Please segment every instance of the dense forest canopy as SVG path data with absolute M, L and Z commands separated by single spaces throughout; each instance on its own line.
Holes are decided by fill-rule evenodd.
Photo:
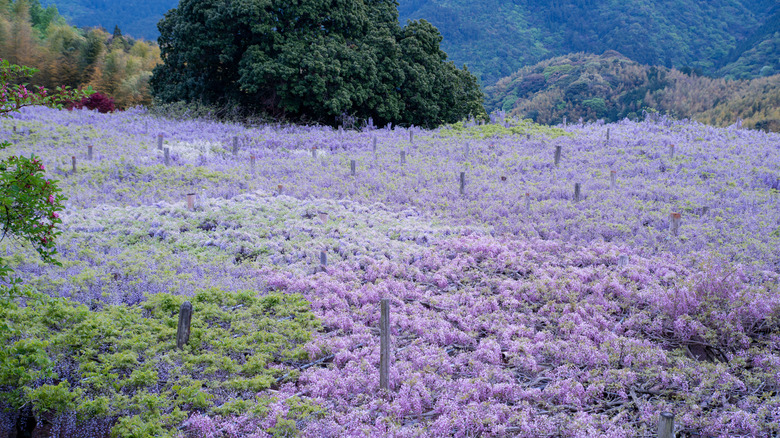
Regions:
M 371 119 L 380 126 L 388 123 L 431 127 L 455 122 L 469 116 L 484 117 L 483 98 L 475 77 L 467 70 L 456 68 L 439 47 L 441 37 L 437 29 L 424 20 L 409 22 L 403 29 L 398 22 L 396 3 L 391 0 L 305 0 L 292 4 L 285 0 L 253 1 L 226 4 L 220 1 L 182 0 L 178 7 L 169 11 L 159 25 L 163 64 L 155 69 L 152 84 L 153 95 L 162 102 L 197 102 L 222 108 L 233 107 L 250 114 L 267 114 L 275 118 L 332 124 L 343 123 L 345 118 Z
M 492 86 L 486 87 L 486 105 L 489 111 L 502 110 L 513 116 L 532 119 L 540 123 L 562 123 L 564 116 L 574 123 L 581 117 L 585 122 L 600 119 L 612 122 L 626 118 L 638 119 L 646 112 L 659 112 L 679 118 L 691 118 L 710 124 L 723 126 L 732 124 L 741 118 L 746 127 L 780 131 L 780 74 L 751 80 L 731 80 L 701 76 L 663 67 L 642 65 L 612 50 L 600 56 L 580 53 L 553 58 L 522 69 Z
M 442 48 L 457 65 L 465 65 L 480 78 L 483 85 L 489 85 L 523 67 L 553 57 L 575 52 L 602 53 L 607 50 L 615 50 L 642 64 L 681 68 L 687 67 L 708 75 L 744 79 L 771 74 L 767 66 L 778 72 L 776 51 L 780 21 L 778 3 L 773 0 L 714 0 L 705 2 L 694 0 L 614 0 L 598 2 L 591 0 L 399 0 L 399 14 L 401 25 L 410 19 L 426 19 L 443 34 Z M 158 35 L 156 24 L 167 10 L 176 7 L 177 0 L 115 0 L 43 0 L 44 5 L 55 4 L 74 24 L 82 26 L 102 26 L 110 30 L 118 24 L 126 34 L 155 40 Z
M 159 49 L 156 44 L 137 40 L 124 36 L 119 28 L 115 27 L 112 34 L 101 28 L 77 28 L 69 25 L 54 6 L 43 8 L 38 0 L 0 0 L 0 57 L 8 60 L 12 63 L 37 68 L 39 71 L 30 82 L 50 88 L 64 85 L 74 88 L 91 85 L 96 91 L 113 97 L 120 108 L 151 104 L 148 82 L 153 68 L 160 62 Z

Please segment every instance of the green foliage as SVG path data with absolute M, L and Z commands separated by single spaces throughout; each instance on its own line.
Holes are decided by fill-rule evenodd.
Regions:
M 642 65 L 626 58 L 615 52 L 608 52 L 600 56 L 578 53 L 551 59 L 522 69 L 494 85 L 486 88 L 487 106 L 490 111 L 500 109 L 515 117 L 529 118 L 538 123 L 560 123 L 565 116 L 572 123 L 581 117 L 586 121 L 601 119 L 612 122 L 628 117 L 634 119 L 648 113 L 660 113 L 680 117 L 695 118 L 706 123 L 723 126 L 735 123 L 738 117 L 745 121 L 745 126 L 768 130 L 778 130 L 780 115 L 777 110 L 780 91 L 780 75 L 746 81 L 732 81 L 685 74 L 677 70 Z
M 35 67 L 38 71 L 31 79 L 36 83 L 52 88 L 63 85 L 76 88 L 92 86 L 103 94 L 112 96 L 119 108 L 126 108 L 141 104 L 150 105 L 152 99 L 147 85 L 153 67 L 159 62 L 159 50 L 155 45 L 120 35 L 114 36 L 99 28 L 79 29 L 68 25 L 55 6 L 42 7 L 38 0 L 18 0 L 9 8 L 0 7 L 0 58 L 8 58 L 14 63 Z M 14 33 L 14 38 L 5 37 L 6 31 Z
M 654 2 L 639 0 L 593 2 L 582 0 L 553 1 L 547 0 L 524 1 L 500 0 L 478 4 L 464 0 L 406 0 L 398 2 L 401 20 L 424 18 L 434 24 L 444 35 L 443 48 L 458 65 L 465 64 L 488 86 L 519 69 L 546 59 L 574 52 L 602 53 L 608 50 L 615 50 L 642 64 L 681 68 L 687 66 L 711 74 L 718 74 L 718 70 L 725 62 L 733 63 L 744 53 L 759 45 L 772 26 L 780 22 L 772 13 L 772 4 L 759 5 L 757 1 L 742 2 L 727 0 L 704 2 L 685 0 Z M 746 68 L 744 73 L 756 77 L 761 66 L 758 62 L 748 61 L 753 67 Z M 763 54 L 760 59 L 775 61 L 778 57 L 776 52 Z
M 116 416 L 120 418 L 110 434 L 116 437 L 176 436 L 176 427 L 192 412 L 219 414 L 262 412 L 270 398 L 257 399 L 256 393 L 297 376 L 281 365 L 293 366 L 308 358 L 302 347 L 320 325 L 310 312 L 310 306 L 300 295 L 274 294 L 263 296 L 247 291 L 231 293 L 211 289 L 201 291 L 191 298 L 193 310 L 190 341 L 182 351 L 176 349 L 175 340 L 179 307 L 186 297 L 155 293 L 143 304 L 135 306 L 116 305 L 93 311 L 67 300 L 38 295 L 24 307 L 10 306 L 3 309 L 5 319 L 12 327 L 12 334 L 6 333 L 0 341 L 9 346 L 0 352 L 2 366 L 0 402 L 15 409 L 29 402 L 37 413 L 75 412 L 80 421 Z M 317 409 L 301 402 L 295 411 L 303 415 Z M 60 375 L 53 371 L 55 363 L 60 370 L 75 369 L 70 375 Z M 51 380 L 67 379 L 54 384 L 41 384 L 43 376 Z
M 192 0 L 182 0 L 177 8 L 169 11 L 159 25 L 163 64 L 156 68 L 152 80 L 152 90 L 156 98 L 165 103 L 180 101 L 194 102 L 226 108 L 237 107 L 253 113 L 264 113 L 272 117 L 335 124 L 344 117 L 372 118 L 378 126 L 390 122 L 397 124 L 431 126 L 455 122 L 470 115 L 483 118 L 482 95 L 474 76 L 446 61 L 446 54 L 438 48 L 442 35 L 425 20 L 412 22 L 403 28 L 399 25 L 395 3 L 388 0 L 338 2 L 331 0 L 309 0 L 292 5 L 280 0 L 266 2 L 254 1 L 224 5 Z
M 536 124 L 529 120 L 506 119 L 503 124 L 491 124 L 467 126 L 465 123 L 461 122 L 445 126 L 440 133 L 443 137 L 454 136 L 479 139 L 517 135 L 525 136 L 529 134 L 535 136 L 542 135 L 552 138 L 556 138 L 562 136 L 574 136 L 563 129 Z

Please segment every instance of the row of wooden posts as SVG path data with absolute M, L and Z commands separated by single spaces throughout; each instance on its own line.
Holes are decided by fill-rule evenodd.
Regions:
M 670 214 L 671 224 L 671 231 L 673 235 L 677 236 L 679 232 L 679 228 L 681 224 L 681 213 L 674 212 Z M 170 155 L 169 148 L 163 148 L 162 135 L 158 135 L 158 149 L 164 150 L 164 161 L 166 165 L 170 165 Z M 459 177 L 459 195 L 466 195 L 466 176 L 465 172 L 460 172 Z M 577 182 L 574 186 L 574 194 L 573 198 L 574 202 L 578 202 L 582 199 L 581 192 L 581 183 Z M 554 163 L 556 167 L 559 166 L 562 152 L 562 146 L 556 146 L 554 156 Z M 614 190 L 617 186 L 617 172 L 611 169 L 610 174 L 610 188 Z M 356 177 L 356 160 L 350 159 L 350 174 Z M 93 145 L 87 146 L 87 159 L 91 161 L 93 158 Z M 238 137 L 233 137 L 233 155 L 237 154 L 238 150 Z M 250 163 L 253 175 L 255 172 L 256 156 L 250 155 Z M 194 194 L 187 194 L 188 209 L 193 210 L 194 206 L 194 201 L 189 198 Z M 377 148 L 377 138 L 373 136 L 373 151 L 374 157 L 376 160 Z M 400 153 L 400 159 L 402 166 L 406 161 L 406 151 L 401 150 Z M 525 193 L 526 205 L 526 209 L 530 211 L 530 193 Z M 75 174 L 77 170 L 76 163 L 76 157 L 72 155 L 72 172 Z M 670 149 L 669 153 L 670 157 L 674 156 L 674 145 L 670 145 Z M 278 184 L 277 191 L 279 194 L 283 194 L 283 186 Z M 316 147 L 312 147 L 312 155 L 316 160 Z M 469 146 L 466 142 L 465 151 L 466 158 L 469 152 Z M 410 141 L 413 141 L 413 134 L 410 130 Z M 609 131 L 606 132 L 608 137 Z
M 380 362 L 379 364 L 380 390 L 386 393 L 391 391 L 390 382 L 390 371 L 391 361 L 390 346 L 391 342 L 390 319 L 390 301 L 387 297 L 380 300 L 380 319 L 379 323 L 380 335 Z M 190 335 L 190 328 L 193 312 L 193 308 L 190 302 L 184 302 L 180 308 L 176 339 L 177 348 L 182 350 L 188 342 Z M 661 412 L 659 420 L 657 434 L 657 438 L 674 438 L 674 415 L 669 412 Z

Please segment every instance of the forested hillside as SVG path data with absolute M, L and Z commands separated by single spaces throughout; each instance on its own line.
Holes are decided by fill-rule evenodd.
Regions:
M 488 0 L 479 2 L 479 7 L 467 0 L 410 0 L 399 2 L 401 19 L 425 18 L 439 28 L 444 37 L 443 47 L 454 61 L 467 63 L 470 69 L 480 74 L 485 84 L 490 84 L 524 66 L 552 57 L 574 52 L 602 53 L 607 50 L 616 50 L 631 59 L 644 64 L 694 68 L 708 74 L 718 74 L 719 60 L 732 52 L 740 42 L 748 41 L 760 27 L 769 21 L 775 3 L 761 0 L 716 0 L 705 2 L 689 0 L 666 0 L 662 1 L 634 0 L 597 2 L 590 0 Z
M 600 56 L 580 53 L 553 58 L 522 69 L 492 86 L 486 87 L 486 106 L 488 110 L 502 110 L 514 116 L 531 119 L 540 123 L 561 123 L 564 117 L 573 122 L 581 117 L 586 121 L 601 119 L 608 121 L 641 117 L 644 112 L 659 112 L 681 118 L 691 118 L 710 124 L 723 126 L 732 124 L 741 118 L 746 127 L 780 131 L 780 75 L 750 80 L 730 80 L 687 74 L 675 69 L 643 65 L 611 50 Z
M 466 64 L 487 86 L 521 68 L 552 57 L 574 52 L 602 53 L 607 50 L 616 50 L 631 59 L 644 64 L 681 68 L 687 67 L 709 75 L 730 75 L 739 79 L 778 73 L 777 49 L 780 36 L 776 34 L 780 19 L 776 2 L 771 0 L 714 0 L 705 2 L 693 0 L 633 0 L 596 2 L 591 0 L 398 0 L 401 24 L 410 19 L 425 19 L 438 28 L 443 36 L 442 48 L 457 65 Z M 116 0 L 43 0 L 45 5 L 56 4 L 62 13 L 79 26 L 102 26 L 110 30 L 117 24 L 128 35 L 153 39 L 158 37 L 156 25 L 166 10 L 177 6 L 177 0 Z
M 0 58 L 7 59 L 12 63 L 33 67 L 41 70 L 32 78 L 32 82 L 52 89 L 58 86 L 80 87 L 91 86 L 100 93 L 111 96 L 120 108 L 152 104 L 148 85 L 152 70 L 160 61 L 160 51 L 156 44 L 123 36 L 119 28 L 110 33 L 101 28 L 77 28 L 68 24 L 55 7 L 43 8 L 37 0 L 18 0 L 14 2 L 0 0 Z

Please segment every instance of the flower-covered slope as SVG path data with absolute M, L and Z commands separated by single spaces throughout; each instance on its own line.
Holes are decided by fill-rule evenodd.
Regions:
M 777 433 L 780 420 L 780 325 L 777 184 L 780 138 L 774 135 L 667 121 L 566 127 L 567 133 L 513 129 L 495 125 L 432 131 L 386 130 L 341 133 L 321 128 L 246 128 L 202 122 L 170 122 L 130 112 L 105 117 L 85 112 L 62 113 L 35 109 L 15 121 L 33 133 L 16 137 L 15 154 L 36 151 L 63 185 L 69 199 L 58 246 L 63 267 L 41 266 L 32 255 L 3 241 L 17 271 L 36 289 L 100 308 L 110 305 L 134 305 L 158 293 L 190 295 L 203 288 L 303 294 L 322 326 L 304 347 L 308 357 L 280 385 L 259 392 L 265 407 L 240 415 L 205 405 L 190 409 L 181 430 L 193 436 L 265 436 L 296 431 L 305 436 L 651 436 L 663 409 L 677 413 L 678 430 L 712 436 L 753 436 Z M 388 395 L 379 391 L 379 300 L 390 298 L 393 362 Z M 168 167 L 156 143 L 160 131 L 173 152 Z M 683 213 L 678 237 L 671 233 L 668 214 Z M 198 193 L 194 210 L 187 210 L 186 193 Z M 459 195 L 458 173 L 466 171 L 465 195 Z M 581 182 L 581 201 L 573 201 L 573 183 Z M 553 166 L 555 146 L 562 146 L 561 164 Z M 86 161 L 86 144 L 94 144 L 94 161 Z M 78 155 L 78 171 L 70 175 L 71 155 Z M 609 170 L 617 170 L 617 187 L 610 188 Z M 232 136 L 239 136 L 239 152 L 232 155 Z M 350 159 L 357 160 L 356 176 L 350 176 Z M 373 157 L 372 136 L 377 137 L 377 160 Z M 320 266 L 320 251 L 326 252 L 327 267 Z

